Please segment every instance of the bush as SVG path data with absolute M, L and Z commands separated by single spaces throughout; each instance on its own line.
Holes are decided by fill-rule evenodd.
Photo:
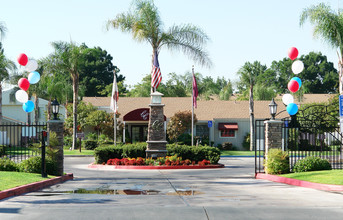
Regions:
M 222 144 L 222 149 L 225 150 L 233 150 L 233 146 L 231 142 L 225 142 L 223 143 Z
M 84 142 L 83 140 L 84 148 L 87 150 L 94 150 L 97 146 L 98 148 L 98 144 L 97 141 L 91 140 L 85 140 Z
M 42 161 L 41 157 L 32 157 L 23 161 L 19 164 L 19 170 L 20 172 L 35 173 L 41 173 L 41 165 Z M 46 168 L 47 174 L 52 175 L 58 175 L 57 170 L 57 165 L 51 158 L 47 157 L 46 158 Z
M 265 161 L 265 169 L 266 173 L 271 174 L 283 174 L 288 173 L 290 172 L 289 163 L 289 156 L 287 152 L 283 152 L 281 149 L 271 148 L 273 149 L 269 149 L 267 159 L 267 161 Z
M 242 144 L 243 150 L 249 150 L 250 148 L 250 133 L 246 133 L 246 135 L 244 137 Z
M 329 160 L 318 158 L 320 157 L 309 156 L 311 157 L 307 157 L 296 162 L 296 163 L 293 168 L 293 171 L 296 172 L 319 171 L 320 170 L 330 170 L 332 169 L 331 164 L 327 161 Z
M 0 156 L 1 158 L 4 154 L 5 156 L 6 150 L 6 146 L 4 145 L 0 145 Z
M 15 162 L 10 160 L 9 158 L 5 157 L 4 158 L 0 158 L 0 171 L 17 171 L 19 170 L 18 166 Z
M 138 143 L 136 144 L 131 144 L 116 146 L 117 147 L 111 146 L 101 146 L 95 149 L 95 159 L 97 164 L 105 163 L 110 159 L 116 158 L 120 159 L 124 157 L 132 158 L 136 158 L 140 157 L 145 158 L 146 154 L 146 149 L 147 143 Z M 219 149 L 215 147 L 203 146 L 192 147 L 187 145 L 177 145 L 171 144 L 173 145 L 167 145 L 168 156 L 179 155 L 177 156 L 182 157 L 183 160 L 188 159 L 192 161 L 201 161 L 205 159 L 210 161 L 212 165 L 213 164 L 217 164 L 220 158 L 220 153 Z

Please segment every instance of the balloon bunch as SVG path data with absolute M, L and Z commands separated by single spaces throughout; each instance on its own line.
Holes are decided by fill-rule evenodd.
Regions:
M 282 98 L 283 103 L 288 106 L 287 107 L 286 109 L 290 116 L 291 115 L 295 115 L 298 111 L 298 106 L 294 103 L 294 99 L 292 95 L 290 94 L 284 94 Z M 301 79 L 298 77 L 294 77 L 289 81 L 288 86 L 289 91 L 293 93 L 297 92 L 300 88 L 302 84 Z M 302 72 L 304 68 L 304 65 L 302 61 L 298 60 L 297 60 L 293 62 L 292 67 L 292 71 L 294 74 L 298 74 Z M 288 55 L 291 60 L 295 60 L 298 56 L 298 52 L 297 48 L 293 47 L 291 47 L 288 52 Z
M 15 96 L 17 100 L 18 101 L 22 103 L 23 103 L 23 110 L 26 112 L 32 112 L 34 109 L 34 103 L 30 100 L 28 100 L 28 95 L 26 91 L 28 90 L 31 84 L 36 84 L 40 79 L 40 74 L 36 71 L 34 71 L 38 68 L 38 64 L 37 61 L 33 59 L 29 60 L 27 56 L 23 53 L 21 53 L 17 58 L 18 63 L 23 66 L 25 66 L 25 70 L 29 72 L 28 78 L 22 78 L 18 80 L 18 85 L 20 89 L 16 92 Z

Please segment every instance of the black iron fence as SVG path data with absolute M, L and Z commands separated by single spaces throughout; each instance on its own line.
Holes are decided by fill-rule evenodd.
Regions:
M 47 129 L 46 123 L 34 124 L 24 124 L 4 123 L 0 124 L 0 157 L 7 157 L 16 162 L 19 162 L 33 156 L 40 156 L 41 154 L 42 131 Z

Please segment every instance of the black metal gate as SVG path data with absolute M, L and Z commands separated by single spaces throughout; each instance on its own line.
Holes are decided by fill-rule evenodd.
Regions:
M 46 123 L 34 124 L 23 124 L 5 123 L 0 124 L 0 157 L 7 157 L 16 162 L 19 162 L 33 156 L 41 156 L 41 149 L 40 149 L 42 141 L 42 131 L 47 129 Z
M 299 111 L 297 114 L 291 117 L 282 119 L 283 123 L 282 128 L 282 146 L 279 147 L 288 152 L 290 157 L 290 167 L 291 171 L 297 161 L 309 156 L 314 156 L 326 159 L 329 161 L 333 169 L 343 169 L 343 157 L 342 144 L 343 140 L 338 117 L 338 110 L 337 105 L 334 104 L 330 105 L 312 105 Z M 255 173 L 263 173 L 264 169 L 263 165 L 265 152 L 264 137 L 264 132 L 265 128 L 264 124 L 264 120 L 255 120 Z

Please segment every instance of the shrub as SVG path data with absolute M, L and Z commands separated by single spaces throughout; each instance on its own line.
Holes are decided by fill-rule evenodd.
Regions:
M 249 150 L 250 148 L 250 133 L 246 133 L 246 135 L 244 136 L 242 144 L 243 150 Z
M 4 158 L 0 158 L 0 171 L 19 171 L 18 166 L 15 162 L 10 160 L 9 158 L 5 157 Z
M 327 161 L 329 160 L 318 158 L 320 157 L 309 156 L 311 157 L 307 157 L 296 162 L 296 163 L 293 168 L 293 171 L 296 172 L 319 171 L 317 170 L 330 170 L 332 169 L 331 164 Z
M 273 149 L 269 149 L 268 154 L 267 161 L 265 161 L 265 169 L 266 173 L 271 174 L 281 174 L 288 173 L 290 172 L 289 163 L 289 156 L 287 152 L 283 152 L 281 149 L 271 148 Z
M 94 152 L 95 156 L 95 162 L 98 164 L 106 163 L 109 159 L 118 158 L 122 158 L 123 151 L 123 147 L 121 146 L 101 146 L 96 148 L 95 148 Z
M 94 150 L 97 146 L 98 148 L 98 144 L 97 141 L 91 140 L 87 140 L 83 141 L 85 149 L 88 150 Z
M 32 157 L 23 161 L 19 164 L 19 170 L 20 172 L 35 173 L 41 173 L 41 161 L 42 163 L 41 157 Z M 47 174 L 52 175 L 58 175 L 57 170 L 57 165 L 51 158 L 47 157 L 46 158 L 46 168 Z
M 225 150 L 233 150 L 233 146 L 231 142 L 225 142 L 223 143 L 222 144 L 222 149 Z

